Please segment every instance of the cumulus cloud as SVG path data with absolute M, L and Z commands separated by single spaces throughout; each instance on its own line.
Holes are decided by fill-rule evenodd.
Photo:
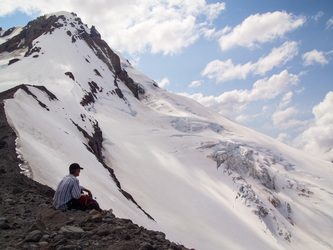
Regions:
M 284 129 L 284 130 L 296 127 L 304 126 L 306 123 L 306 121 L 301 121 L 294 118 L 299 112 L 296 108 L 292 107 L 290 107 L 284 110 L 280 110 L 276 112 L 272 115 L 273 123 L 275 127 L 280 129 Z
M 85 1 L 83 5 L 80 0 L 66 0 L 62 1 L 54 0 L 32 0 L 28 1 L 10 0 L 1 0 L 0 16 L 11 14 L 15 11 L 20 11 L 30 15 L 34 13 L 43 14 L 65 10 L 70 12 L 74 11 L 83 21 L 89 25 L 94 25 L 111 47 L 116 49 L 122 52 L 125 51 L 131 54 L 148 50 L 153 53 L 173 54 L 179 52 L 184 48 L 192 44 L 201 36 L 205 36 L 205 32 L 210 29 L 212 22 L 225 8 L 225 3 L 217 3 L 209 4 L 204 1 L 176 0 L 170 1 L 164 0 L 160 1 L 152 0 L 139 1 L 135 0 L 126 0 L 122 1 L 114 0 Z
M 235 121 L 239 123 L 243 123 L 251 121 L 257 116 L 255 115 L 253 116 L 251 115 L 242 114 L 238 116 L 235 118 Z
M 273 48 L 269 55 L 265 57 L 260 58 L 256 64 L 255 65 L 254 74 L 264 75 L 267 72 L 274 68 L 285 64 L 289 61 L 293 59 L 298 53 L 298 43 L 293 41 L 289 42 L 286 42 L 281 46 L 277 48 Z
M 312 110 L 314 117 L 313 123 L 300 135 L 294 140 L 294 146 L 295 146 L 309 153 L 313 154 L 322 158 L 323 159 L 333 161 L 333 98 L 333 92 L 331 91 L 326 94 L 326 95 L 323 101 L 316 106 Z
M 187 93 L 180 93 L 180 95 L 183 95 L 193 99 L 200 103 L 206 107 L 211 109 L 225 117 L 232 119 L 235 114 L 239 114 L 243 110 L 244 110 L 248 101 L 245 97 L 248 92 L 247 90 L 232 90 L 224 93 L 218 96 L 205 96 L 201 93 L 191 95 Z
M 33 3 L 28 3 L 27 1 L 13 0 L 1 0 L 0 3 L 1 6 L 0 11 L 0 16 L 3 16 L 11 14 L 15 12 L 15 11 L 19 11 L 25 13 L 30 16 L 37 15 L 41 13 L 40 9 L 39 7 L 35 7 Z M 42 1 L 38 1 L 37 4 L 40 5 L 42 4 Z M 49 0 L 51 4 L 53 0 Z M 55 1 L 53 2 L 54 4 L 55 2 Z
M 228 81 L 234 79 L 245 79 L 249 73 L 253 70 L 253 64 L 250 62 L 246 64 L 242 65 L 241 64 L 235 65 L 233 63 L 231 59 L 229 59 L 225 61 L 218 60 L 214 60 L 208 63 L 202 73 L 202 76 L 206 76 L 211 79 L 215 78 L 217 82 L 223 82 Z
M 165 87 L 170 85 L 170 82 L 168 78 L 166 77 L 164 77 L 159 83 L 158 81 L 158 86 L 162 88 L 166 88 Z
M 269 78 L 260 79 L 254 83 L 251 90 L 234 90 L 225 92 L 218 96 L 205 96 L 200 93 L 192 95 L 186 94 L 181 94 L 191 98 L 197 101 L 205 106 L 214 110 L 222 115 L 226 117 L 231 118 L 239 114 L 243 111 L 250 102 L 261 100 L 267 100 L 276 98 L 279 95 L 287 91 L 291 86 L 296 85 L 300 78 L 296 75 L 290 74 L 287 70 L 283 70 L 280 74 L 274 75 Z M 245 117 L 239 117 L 239 119 L 243 119 Z
M 280 133 L 276 139 L 279 141 L 283 142 L 284 143 L 289 144 L 290 142 L 289 143 L 290 137 L 291 136 L 286 133 Z
M 216 2 L 218 3 L 214 3 L 206 5 L 205 4 L 205 8 L 203 10 L 203 14 L 204 12 L 207 16 L 207 20 L 211 22 L 216 18 L 218 17 L 221 11 L 225 9 L 225 3 Z M 188 4 L 191 5 L 195 2 L 193 1 L 187 0 Z M 203 1 L 196 1 L 198 2 L 202 2 L 203 4 Z M 181 0 L 180 2 L 182 2 Z
M 284 95 L 281 101 L 279 106 L 281 109 L 285 107 L 290 103 L 292 99 L 293 93 L 294 92 L 290 91 Z
M 285 92 L 291 85 L 295 85 L 299 81 L 299 77 L 297 75 L 291 74 L 286 70 L 285 70 L 280 73 L 281 74 L 275 75 L 271 76 L 273 77 L 261 79 L 255 82 L 251 91 L 249 94 L 248 98 L 251 100 L 269 99 L 273 99 L 279 95 Z
M 190 88 L 199 87 L 202 83 L 202 81 L 196 80 L 192 82 L 189 86 Z
M 208 63 L 202 73 L 203 76 L 206 76 L 211 79 L 215 78 L 217 82 L 223 82 L 235 79 L 246 79 L 247 75 L 251 73 L 254 75 L 263 75 L 274 68 L 281 66 L 285 64 L 292 59 L 298 54 L 298 43 L 293 41 L 288 41 L 281 46 L 277 48 L 272 49 L 269 55 L 262 57 L 255 63 L 249 62 L 245 64 L 240 64 L 234 65 L 231 59 L 225 61 L 215 60 Z
M 306 20 L 304 17 L 298 16 L 284 12 L 277 11 L 272 13 L 270 12 L 263 14 L 258 14 L 252 15 L 245 19 L 242 23 L 238 25 L 234 28 L 229 33 L 222 35 L 219 40 L 220 46 L 223 51 L 230 49 L 236 46 L 240 46 L 249 48 L 253 48 L 257 46 L 262 43 L 271 42 L 277 38 L 282 37 L 288 32 L 290 32 L 296 29 L 304 24 Z
M 304 66 L 308 66 L 312 65 L 316 63 L 320 63 L 322 65 L 328 64 L 328 61 L 325 57 L 324 52 L 313 49 L 315 50 L 313 50 L 302 55 L 303 63 Z

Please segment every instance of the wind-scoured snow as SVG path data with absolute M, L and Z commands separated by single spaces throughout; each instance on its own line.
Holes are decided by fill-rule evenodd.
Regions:
M 23 172 L 35 180 L 54 188 L 68 171 L 69 164 L 76 161 L 84 168 L 79 178 L 81 184 L 91 190 L 103 209 L 113 209 L 115 216 L 131 219 L 139 225 L 166 233 L 167 238 L 191 248 L 202 249 L 333 249 L 332 231 L 333 227 L 333 188 L 332 163 L 315 158 L 259 133 L 234 123 L 207 109 L 191 99 L 167 92 L 157 87 L 155 82 L 133 67 L 118 53 L 122 67 L 135 82 L 144 88 L 145 92 L 139 99 L 135 98 L 129 89 L 118 79 L 118 85 L 124 96 L 120 98 L 115 92 L 115 75 L 79 35 L 74 43 L 68 31 L 75 36 L 79 25 L 72 14 L 60 13 L 67 18 L 63 26 L 34 40 L 34 46 L 39 47 L 38 57 L 24 57 L 24 52 L 0 53 L 0 92 L 22 84 L 27 84 L 28 91 L 19 88 L 13 99 L 5 100 L 6 117 L 17 133 L 17 152 L 23 162 L 21 166 Z M 155 220 L 150 220 L 146 214 L 122 194 L 107 170 L 87 147 L 87 139 L 77 126 L 83 129 L 92 136 L 97 123 L 103 134 L 103 162 L 112 168 L 123 189 L 131 195 L 141 208 Z M 86 93 L 91 92 L 91 81 L 98 85 L 95 102 L 87 105 L 79 104 Z M 57 99 L 52 99 L 46 91 L 35 86 L 45 86 Z M 21 59 L 9 66 L 8 61 L 14 58 Z

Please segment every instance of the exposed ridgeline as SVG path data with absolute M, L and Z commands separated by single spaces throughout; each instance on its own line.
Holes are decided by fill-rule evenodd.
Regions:
M 33 43 L 34 40 L 44 34 L 52 33 L 57 29 L 69 25 L 76 28 L 77 32 L 73 33 L 69 30 L 66 31 L 67 35 L 71 37 L 72 43 L 74 43 L 79 39 L 84 40 L 99 58 L 106 64 L 110 71 L 114 72 L 115 78 L 114 83 L 116 87 L 118 87 L 117 79 L 121 80 L 130 90 L 135 97 L 139 99 L 140 95 L 145 93 L 144 89 L 139 83 L 135 83 L 133 79 L 129 77 L 125 69 L 122 68 L 119 56 L 111 49 L 105 41 L 101 39 L 101 36 L 94 26 L 89 29 L 86 24 L 83 24 L 80 18 L 75 13 L 71 13 L 74 18 L 73 22 L 66 19 L 65 15 L 49 15 L 42 16 L 30 22 L 24 27 L 20 33 L 2 44 L 0 44 L 0 53 L 5 52 L 13 52 L 14 50 L 27 49 L 25 57 L 31 56 L 38 57 L 36 53 L 40 52 L 40 47 Z M 3 37 L 11 34 L 15 29 L 10 29 L 2 35 Z M 124 98 L 119 88 L 117 88 L 117 94 L 120 98 Z M 10 65 L 20 59 L 14 59 L 9 62 Z M 93 101 L 93 97 L 92 95 L 85 101 Z

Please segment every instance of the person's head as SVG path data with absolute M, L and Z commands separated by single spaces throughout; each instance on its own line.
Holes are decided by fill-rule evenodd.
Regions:
M 72 163 L 69 167 L 69 173 L 75 176 L 79 176 L 80 170 L 82 169 L 78 163 Z

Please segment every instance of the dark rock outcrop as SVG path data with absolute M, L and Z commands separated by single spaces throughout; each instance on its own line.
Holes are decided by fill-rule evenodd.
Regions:
M 75 78 L 72 72 L 65 72 L 65 76 L 66 75 L 74 81 L 75 81 Z
M 5 52 L 3 51 L 11 52 L 15 50 L 27 47 L 30 49 L 28 50 L 32 49 L 32 41 L 40 36 L 45 33 L 51 32 L 57 27 L 56 22 L 58 19 L 58 17 L 54 16 L 49 16 L 51 17 L 46 18 L 46 16 L 42 16 L 34 20 L 29 22 L 26 27 L 24 27 L 22 31 L 17 35 L 11 39 L 2 44 L 0 44 L 0 53 Z M 59 17 L 59 18 L 63 18 L 64 17 Z
M 8 64 L 9 65 L 10 65 L 20 60 L 21 59 L 15 58 L 11 60 L 10 60 Z
M 129 77 L 126 71 L 122 69 L 119 56 L 112 50 L 104 40 L 102 40 L 100 35 L 93 25 L 90 34 L 84 33 L 80 34 L 81 36 L 92 49 L 93 51 L 97 51 L 96 54 L 98 58 L 102 60 L 115 75 L 115 85 L 118 78 L 128 87 L 135 97 L 139 99 L 140 95 L 145 93 L 144 89 L 139 84 L 134 82 L 132 78 Z

